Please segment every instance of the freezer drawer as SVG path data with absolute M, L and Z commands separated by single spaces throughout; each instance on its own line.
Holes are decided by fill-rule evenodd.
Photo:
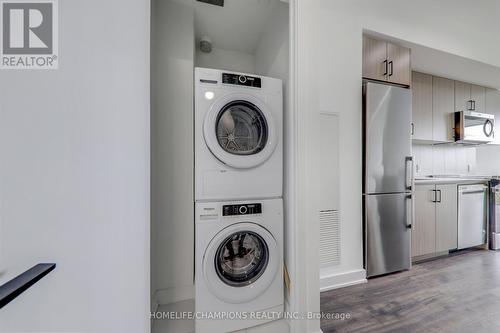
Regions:
M 411 120 L 412 116 L 411 107 L 411 91 L 403 88 L 373 83 L 364 83 L 364 109 L 363 118 L 365 135 L 364 142 L 365 160 L 364 193 L 372 194 L 379 193 L 391 193 L 406 192 L 411 188 L 413 165 L 412 161 L 411 132 Z
M 487 200 L 487 186 L 482 184 L 477 185 L 466 185 L 458 187 L 458 248 L 462 249 L 481 245 L 486 243 Z
M 399 193 L 395 194 L 364 195 L 365 217 L 365 267 L 367 271 L 367 276 L 371 277 L 401 270 L 409 269 L 411 260 L 410 256 L 411 242 L 411 226 L 413 218 L 413 202 L 411 193 Z

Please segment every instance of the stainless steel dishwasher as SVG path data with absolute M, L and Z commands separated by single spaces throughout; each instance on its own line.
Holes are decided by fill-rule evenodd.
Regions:
M 486 243 L 487 209 L 487 196 L 488 186 L 483 184 L 476 184 L 472 185 L 458 185 L 458 249 L 463 249 L 476 246 L 481 245 Z

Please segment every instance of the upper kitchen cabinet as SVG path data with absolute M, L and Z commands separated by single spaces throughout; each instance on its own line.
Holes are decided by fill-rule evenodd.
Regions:
M 447 143 L 455 141 L 454 134 L 454 115 L 455 111 L 473 111 L 481 113 L 486 113 L 495 114 L 500 118 L 500 97 L 497 90 L 488 89 L 488 96 L 485 87 L 480 86 L 421 73 L 413 72 L 412 76 L 413 122 L 413 139 L 421 141 L 425 143 Z M 495 129 L 496 133 L 500 133 L 500 123 L 497 124 Z M 498 137 L 496 142 L 500 143 Z
M 411 79 L 410 49 L 406 48 L 381 40 L 363 35 L 363 77 L 369 79 L 394 83 L 409 86 Z
M 387 79 L 387 43 L 381 40 L 376 39 L 364 36 L 363 39 L 363 77 L 377 80 L 384 81 Z
M 455 111 L 465 111 L 469 110 L 470 92 L 470 86 L 472 85 L 463 82 L 457 81 L 455 81 Z
M 485 113 L 486 88 L 484 87 L 479 86 L 475 85 L 471 85 L 471 100 L 473 104 L 473 111 L 481 113 Z
M 454 142 L 454 119 L 455 93 L 454 89 L 455 89 L 454 81 L 445 78 L 437 77 L 433 77 L 432 98 L 432 140 L 438 142 Z
M 410 53 L 410 49 L 396 45 L 391 43 L 387 43 L 388 74 L 388 81 L 395 83 L 409 86 L 411 81 L 411 70 Z
M 479 86 L 458 81 L 455 81 L 455 111 L 472 111 L 481 113 L 485 113 L 486 95 L 486 88 Z
M 486 91 L 486 96 L 485 107 L 486 113 L 495 115 L 495 121 L 494 130 L 495 136 L 493 144 L 500 144 L 500 91 L 495 89 L 488 88 Z
M 413 125 L 413 139 L 430 142 L 454 142 L 453 131 L 454 124 L 453 118 L 455 103 L 455 90 L 454 81 L 447 79 L 417 72 L 413 72 L 412 77 L 412 103 Z
M 412 75 L 412 111 L 413 133 L 413 139 L 420 140 L 432 140 L 433 128 L 433 106 L 432 102 L 433 100 L 432 96 L 433 92 L 433 78 L 431 75 L 415 72 Z

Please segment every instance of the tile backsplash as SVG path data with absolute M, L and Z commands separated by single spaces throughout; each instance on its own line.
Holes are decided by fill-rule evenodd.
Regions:
M 436 146 L 417 144 L 413 144 L 413 153 L 415 160 L 415 176 L 442 175 L 457 175 L 476 174 L 477 172 L 476 153 L 476 147 L 451 145 L 434 145 Z

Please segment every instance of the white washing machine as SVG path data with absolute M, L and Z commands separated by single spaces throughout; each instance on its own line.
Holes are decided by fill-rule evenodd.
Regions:
M 282 198 L 283 160 L 283 106 L 282 81 L 278 79 L 203 68 L 195 68 L 195 201 L 214 200 L 234 200 L 256 198 Z
M 196 203 L 196 239 L 195 272 L 196 298 L 196 333 L 216 333 L 229 332 L 259 325 L 278 318 L 282 314 L 284 301 L 283 266 L 283 207 L 282 199 Z

